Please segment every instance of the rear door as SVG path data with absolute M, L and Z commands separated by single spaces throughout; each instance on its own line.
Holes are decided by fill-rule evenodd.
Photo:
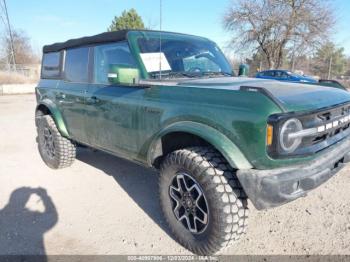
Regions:
M 85 101 L 90 79 L 89 65 L 90 47 L 81 47 L 66 50 L 64 57 L 63 80 L 59 83 L 56 95 L 56 102 L 63 116 L 70 137 L 77 141 L 84 143 L 88 142 L 85 126 Z

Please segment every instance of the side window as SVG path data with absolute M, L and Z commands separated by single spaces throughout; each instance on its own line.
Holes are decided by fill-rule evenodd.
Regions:
M 275 71 L 268 71 L 267 74 L 267 76 L 273 77 L 277 76 L 275 74 Z
M 94 82 L 100 84 L 109 84 L 108 77 L 109 69 L 111 65 L 119 65 L 133 68 L 137 67 L 135 60 L 130 51 L 129 46 L 127 42 L 120 42 L 118 43 L 114 43 L 101 45 L 94 48 Z
M 282 78 L 282 74 L 284 74 L 280 71 L 275 71 L 275 77 L 280 78 Z
M 69 49 L 66 51 L 65 62 L 65 78 L 67 81 L 74 82 L 88 82 L 89 78 L 88 73 L 89 53 L 89 49 L 88 46 L 83 48 Z
M 281 78 L 284 78 L 285 79 L 289 77 L 289 75 L 285 72 L 281 72 Z
M 44 79 L 60 78 L 60 66 L 61 56 L 60 52 L 57 52 L 53 53 L 46 53 L 43 55 L 42 64 L 41 78 Z

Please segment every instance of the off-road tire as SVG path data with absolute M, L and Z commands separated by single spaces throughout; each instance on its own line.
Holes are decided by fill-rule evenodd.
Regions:
M 53 119 L 50 115 L 43 115 L 41 116 L 37 116 L 37 124 L 38 140 L 37 138 L 39 152 L 42 159 L 46 164 L 48 166 L 53 169 L 60 169 L 71 166 L 75 159 L 76 155 L 76 146 L 68 139 L 62 136 L 58 130 L 56 125 Z M 52 135 L 52 139 L 54 147 L 52 156 L 47 151 L 45 147 L 45 139 L 44 132 L 48 132 Z
M 198 255 L 210 255 L 230 246 L 239 239 L 242 234 L 246 232 L 248 215 L 247 197 L 238 180 L 233 169 L 222 156 L 219 152 L 210 147 L 193 147 L 175 151 L 166 156 L 161 165 L 160 171 L 159 184 L 160 203 L 163 214 L 176 240 L 186 248 L 194 253 Z M 169 186 L 178 172 L 186 172 L 199 184 L 205 196 L 208 203 L 209 217 L 209 221 L 205 231 L 200 234 L 194 234 L 187 229 L 176 217 L 173 210 Z

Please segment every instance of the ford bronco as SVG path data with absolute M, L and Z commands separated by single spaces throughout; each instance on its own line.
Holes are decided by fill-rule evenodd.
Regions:
M 56 169 L 71 166 L 76 156 L 76 147 L 82 145 L 103 151 L 159 170 L 159 195 L 162 212 L 175 238 L 185 247 L 194 253 L 202 255 L 213 254 L 237 241 L 246 230 L 248 215 L 248 198 L 258 210 L 276 207 L 296 199 L 325 182 L 341 169 L 350 159 L 350 93 L 337 88 L 239 77 L 235 77 L 228 61 L 215 43 L 205 38 L 182 34 L 156 31 L 122 30 L 45 46 L 43 52 L 41 79 L 36 89 L 37 104 L 36 113 L 36 123 L 38 135 L 38 149 L 43 160 L 49 167 Z

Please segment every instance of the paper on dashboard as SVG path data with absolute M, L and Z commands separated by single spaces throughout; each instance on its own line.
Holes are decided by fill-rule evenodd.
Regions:
M 167 71 L 171 70 L 170 64 L 169 63 L 164 53 L 162 52 L 159 52 L 155 53 L 141 53 L 140 55 L 143 62 L 146 68 L 147 72 Z

